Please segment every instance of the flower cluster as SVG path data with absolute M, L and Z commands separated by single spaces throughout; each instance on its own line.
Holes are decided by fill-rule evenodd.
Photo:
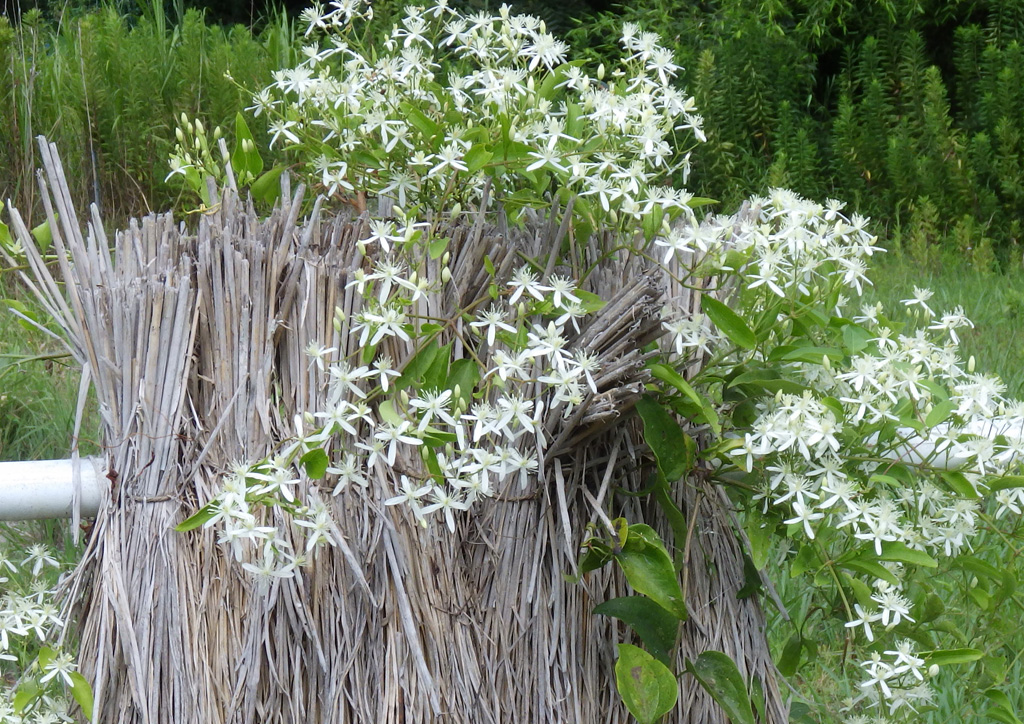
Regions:
M 1019 473 L 1024 447 L 1024 404 L 1004 398 L 1004 385 L 960 362 L 957 331 L 972 325 L 959 308 L 938 317 L 928 304 L 930 293 L 921 289 L 903 303 L 912 319 L 909 326 L 886 318 L 880 305 L 863 305 L 860 313 L 845 318 L 846 296 L 858 297 L 866 283 L 866 261 L 876 249 L 861 217 L 846 218 L 838 202 L 816 205 L 783 190 L 755 202 L 749 215 L 682 225 L 653 243 L 666 249 L 666 262 L 707 258 L 739 282 L 734 304 L 758 345 L 732 344 L 735 330 L 717 328 L 707 318 L 679 319 L 667 314 L 670 352 L 683 358 L 699 352 L 713 354 L 707 375 L 732 380 L 720 387 L 721 411 L 737 420 L 733 439 L 723 444 L 723 461 L 747 472 L 762 514 L 778 510 L 790 533 L 826 546 L 848 582 L 867 571 L 873 588 L 852 586 L 857 597 L 848 610 L 847 628 L 872 643 L 881 631 L 899 631 L 902 622 L 914 622 L 902 567 L 891 562 L 935 566 L 935 557 L 952 557 L 970 548 L 984 511 L 980 495 L 992 490 L 996 517 L 1021 512 L 1024 488 L 1001 484 L 1002 476 Z M 862 664 L 866 675 L 859 700 L 887 707 L 889 717 L 908 716 L 932 695 L 910 643 L 901 643 L 894 663 L 875 653 Z
M 505 5 L 496 16 L 485 12 L 462 14 L 441 2 L 429 8 L 411 6 L 373 53 L 365 52 L 355 34 L 355 22 L 371 13 L 355 2 L 334 2 L 328 10 L 316 4 L 304 14 L 313 43 L 304 49 L 305 60 L 294 68 L 278 71 L 274 84 L 255 95 L 254 114 L 268 113 L 274 142 L 299 149 L 312 163 L 325 191 L 389 196 L 404 208 L 422 204 L 429 207 L 479 202 L 488 183 L 499 197 L 513 196 L 528 205 L 543 203 L 542 194 L 553 180 L 557 190 L 579 195 L 578 204 L 603 218 L 613 211 L 635 221 L 652 212 L 675 214 L 687 207 L 688 195 L 653 182 L 673 170 L 673 138 L 682 130 L 702 139 L 701 118 L 695 112 L 693 100 L 671 84 L 678 69 L 656 35 L 627 25 L 621 38 L 625 54 L 622 67 L 605 80 L 603 67 L 593 78 L 577 63 L 566 62 L 567 45 L 547 32 L 543 22 L 533 16 L 512 14 Z
M 422 226 L 411 221 L 394 236 L 377 224 L 359 244 L 372 260 L 371 271 L 356 273 L 348 284 L 363 297 L 363 309 L 347 320 L 339 309 L 334 320 L 337 331 L 346 330 L 358 354 L 337 359 L 337 348 L 314 344 L 307 350 L 311 365 L 323 372 L 326 405 L 295 419 L 295 434 L 277 455 L 255 464 L 239 464 L 224 478 L 222 491 L 192 521 L 219 528 L 221 541 L 246 570 L 263 579 L 290 577 L 324 545 L 337 544 L 336 530 L 321 495 L 337 495 L 351 487 L 365 496 L 371 480 L 389 480 L 394 489 L 383 505 L 404 507 L 420 526 L 439 518 L 454 533 L 457 515 L 480 499 L 508 493 L 521 494 L 542 471 L 551 420 L 570 415 L 587 396 L 598 392 L 599 363 L 589 351 L 572 347 L 580 321 L 600 303 L 566 278 L 554 274 L 544 280 L 529 265 L 517 269 L 506 283 L 492 285 L 494 298 L 465 313 L 469 334 L 463 340 L 473 351 L 470 358 L 451 360 L 451 345 L 439 345 L 436 338 L 442 327 L 415 318 L 416 302 L 425 294 L 439 294 L 441 282 L 423 282 L 422 263 L 431 239 L 408 229 Z M 285 509 L 302 544 L 297 544 L 259 511 L 269 508 Z M 327 487 L 305 494 L 312 479 L 324 477 Z M 400 370 L 393 354 L 409 358 Z
M 25 557 L 19 560 L 0 548 L 0 582 L 5 590 L 0 600 L 0 664 L 7 680 L 16 682 L 9 688 L 5 686 L 0 701 L 0 724 L 26 724 L 30 722 L 73 722 L 68 710 L 67 693 L 89 687 L 77 673 L 75 661 L 71 653 L 54 651 L 46 646 L 50 637 L 64 628 L 65 623 L 53 602 L 52 579 L 60 564 L 43 544 L 28 546 Z

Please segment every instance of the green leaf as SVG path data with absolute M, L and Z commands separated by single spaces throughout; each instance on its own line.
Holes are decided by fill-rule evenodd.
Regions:
M 38 656 L 38 664 L 40 669 L 44 669 L 52 663 L 56 656 L 56 652 L 50 647 L 44 646 L 40 648 Z
M 671 385 L 681 392 L 699 406 L 703 406 L 706 402 L 680 374 L 670 367 L 663 364 L 658 363 L 650 366 L 652 376 Z
M 258 151 L 254 140 L 241 112 L 237 112 L 235 120 L 235 148 L 231 158 L 232 169 L 240 176 L 239 181 L 244 183 L 247 178 L 251 180 L 257 178 L 263 170 L 264 164 Z
M 451 360 L 451 352 L 453 344 L 451 342 L 439 348 L 431 363 L 424 373 L 422 381 L 422 389 L 431 390 L 439 390 L 446 389 L 448 380 Z
M 41 253 L 45 253 L 52 244 L 53 240 L 52 231 L 48 220 L 30 230 L 31 234 L 35 240 L 38 248 Z M 59 214 L 54 216 L 59 219 Z
M 72 681 L 71 688 L 72 695 L 81 708 L 83 713 L 89 721 L 93 721 L 94 711 L 94 699 L 93 692 L 89 683 L 79 672 L 71 672 L 70 677 Z
M 980 497 L 974 485 L 961 473 L 954 471 L 940 471 L 940 476 L 956 494 L 968 499 L 976 499 Z
M 408 102 L 401 102 L 400 108 L 406 120 L 426 138 L 430 139 L 436 136 L 440 133 L 440 126 L 421 111 L 420 109 Z
M 664 211 L 661 207 L 655 206 L 651 211 L 644 215 L 642 222 L 642 227 L 646 241 L 652 240 L 662 229 L 662 222 L 664 218 Z
M 275 166 L 265 173 L 259 176 L 250 186 L 250 193 L 255 200 L 260 201 L 271 207 L 279 197 L 281 192 L 280 185 L 280 178 L 286 167 L 280 164 Z
M 1021 724 L 1021 721 L 1012 711 L 1000 706 L 991 706 L 984 711 L 984 715 L 1003 724 Z
M 1006 475 L 998 478 L 990 479 L 987 483 L 990 489 L 993 491 L 1024 487 L 1024 476 Z
M 459 389 L 459 398 L 468 402 L 472 401 L 472 394 L 480 378 L 480 371 L 477 362 L 471 359 L 463 359 L 452 362 L 449 373 L 446 387 L 454 391 L 457 385 Z
M 755 724 L 752 706 L 742 676 L 732 659 L 722 652 L 708 651 L 699 655 L 696 660 L 687 663 L 687 670 L 695 676 L 700 684 L 715 700 L 722 707 L 732 724 Z
M 478 144 L 471 147 L 463 157 L 463 161 L 466 165 L 470 174 L 474 174 L 486 165 L 493 157 L 494 153 L 486 148 L 483 144 Z
M 1006 724 L 1021 724 L 1020 719 L 1014 714 L 1014 707 L 1009 697 L 1003 692 L 994 688 L 990 688 L 984 692 L 985 697 L 992 701 L 994 706 L 989 708 L 986 712 L 988 716 Z
M 579 566 L 580 573 L 586 573 L 601 568 L 613 559 L 612 549 L 605 543 L 596 538 L 588 541 L 586 553 L 582 557 Z
M 843 342 L 850 354 L 854 355 L 859 353 L 865 349 L 876 335 L 860 325 L 851 322 L 844 325 L 842 329 L 842 334 Z
M 329 465 L 329 459 L 325 451 L 320 448 L 314 448 L 306 453 L 300 458 L 300 462 L 303 466 L 308 477 L 312 479 L 320 479 L 325 476 Z
M 826 356 L 831 360 L 837 361 L 842 359 L 844 355 L 840 349 L 821 347 L 810 345 L 798 345 L 779 353 L 783 348 L 778 348 L 769 355 L 769 360 L 795 361 L 821 365 Z
M 449 242 L 449 238 L 445 237 L 440 237 L 432 240 L 428 245 L 428 253 L 431 259 L 435 260 L 441 257 L 444 253 Z
M 744 524 L 744 529 L 750 544 L 750 557 L 755 567 L 759 570 L 763 570 L 766 566 L 771 552 L 772 542 L 772 526 L 757 511 L 752 511 L 747 514 Z
M 383 422 L 396 426 L 401 424 L 403 420 L 394 406 L 393 401 L 389 399 L 381 402 L 378 406 L 377 412 Z
M 416 387 L 422 387 L 424 377 L 430 368 L 438 354 L 440 347 L 436 339 L 434 339 L 418 350 L 405 366 L 400 377 L 395 382 L 396 389 L 404 389 L 411 386 Z
M 801 653 L 803 646 L 802 638 L 797 632 L 790 637 L 785 646 L 777 665 L 780 673 L 787 678 L 794 676 L 799 667 Z
M 677 372 L 667 365 L 657 363 L 650 366 L 652 376 L 674 387 L 699 408 L 702 414 L 716 436 L 721 436 L 721 425 L 717 414 L 709 402 L 695 391 L 691 385 Z
M 926 596 L 922 604 L 915 613 L 918 623 L 928 623 L 934 620 L 944 613 L 945 609 L 945 605 L 941 597 L 933 592 L 929 592 Z
M 748 349 L 754 349 L 757 344 L 756 336 L 744 320 L 725 304 L 708 295 L 704 295 L 701 299 L 702 309 L 719 330 L 738 346 Z
M 809 570 L 815 570 L 820 567 L 821 561 L 816 550 L 811 545 L 804 545 L 800 549 L 790 565 L 790 577 L 794 578 Z
M 927 415 L 924 422 L 926 428 L 933 428 L 949 419 L 953 411 L 959 406 L 952 401 L 948 400 L 935 405 Z
M 938 562 L 925 552 L 912 549 L 900 542 L 893 541 L 882 543 L 882 553 L 879 559 L 885 561 L 895 561 L 932 568 L 938 567 Z
M 732 378 L 727 386 L 731 388 L 744 385 L 758 387 L 772 394 L 780 391 L 790 394 L 802 394 L 807 388 L 803 385 L 793 381 L 781 378 L 780 374 L 775 370 L 767 369 L 757 369 L 745 372 Z
M 685 434 L 675 418 L 649 396 L 646 395 L 636 402 L 636 408 L 644 424 L 644 439 L 654 454 L 661 472 L 669 483 L 674 483 L 692 470 L 696 449 L 694 441 Z
M 964 556 L 957 559 L 956 564 L 978 576 L 987 580 L 998 583 L 1002 581 L 1002 573 L 993 566 L 982 560 L 974 556 Z
M 208 503 L 197 512 L 173 528 L 177 532 L 187 532 L 193 530 L 202 526 L 216 515 L 218 508 L 212 503 Z
M 705 197 L 691 197 L 686 205 L 690 208 L 695 209 L 700 208 L 704 206 L 717 204 L 719 200 Z
M 628 710 L 642 724 L 654 724 L 675 706 L 678 696 L 678 684 L 670 669 L 641 648 L 627 644 L 618 644 L 619 656 L 615 668 L 617 688 Z
M 22 714 L 28 706 L 35 698 L 41 694 L 41 690 L 36 681 L 30 679 L 22 682 L 18 687 L 12 702 L 15 713 Z
M 901 581 L 890 571 L 875 560 L 871 560 L 863 558 L 857 558 L 842 563 L 841 565 L 846 568 L 861 573 L 868 575 L 880 580 L 884 580 L 895 586 L 899 586 Z
M 974 662 L 980 659 L 984 656 L 984 652 L 973 648 L 959 648 L 961 649 L 937 650 L 919 653 L 919 656 L 923 658 L 929 666 L 933 664 L 940 666 L 944 666 L 957 664 Z
M 687 612 L 676 570 L 672 560 L 656 532 L 649 526 L 642 524 L 629 525 L 627 540 L 615 556 L 629 583 L 637 592 L 647 595 L 666 610 L 681 620 L 687 620 Z
M 678 619 L 652 600 L 644 596 L 626 596 L 608 600 L 594 608 L 594 614 L 610 616 L 621 620 L 633 628 L 654 656 L 667 666 L 672 666 L 671 655 L 675 649 L 679 623 Z

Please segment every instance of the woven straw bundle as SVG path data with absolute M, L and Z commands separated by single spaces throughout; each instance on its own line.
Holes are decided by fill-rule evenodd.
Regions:
M 629 592 L 612 565 L 572 582 L 585 530 L 618 489 L 639 490 L 649 465 L 632 409 L 646 382 L 643 348 L 662 334 L 659 314 L 667 294 L 678 307 L 699 308 L 699 297 L 669 282 L 665 273 L 628 252 L 606 258 L 598 253 L 607 239 L 595 237 L 574 256 L 596 267 L 585 287 L 609 302 L 571 342 L 600 354 L 599 390 L 567 420 L 552 417 L 545 473 L 529 484 L 476 504 L 451 535 L 443 525 L 423 530 L 405 513 L 381 504 L 398 487 L 391 475 L 376 475 L 368 487 L 321 494 L 331 508 L 341 546 L 323 551 L 301 575 L 264 584 L 255 581 L 202 529 L 181 535 L 171 529 L 217 494 L 219 477 L 232 461 L 260 459 L 292 431 L 292 416 L 323 404 L 325 376 L 303 353 L 311 341 L 354 352 L 347 329 L 333 330 L 336 306 L 351 319 L 363 300 L 345 283 L 362 261 L 355 242 L 365 234 L 365 219 L 324 219 L 317 208 L 300 224 L 301 188 L 263 220 L 229 188 L 189 234 L 167 215 L 149 215 L 109 241 L 95 207 L 85 231 L 79 225 L 55 149 L 43 142 L 44 188 L 62 285 L 43 262 L 16 210 L 11 225 L 30 255 L 26 282 L 61 325 L 101 408 L 110 491 L 66 596 L 79 622 L 82 668 L 96 689 L 97 720 L 107 724 L 305 722 L 520 724 L 630 721 L 613 687 L 616 644 L 632 635 L 613 619 L 590 614 L 595 604 Z M 764 618 L 755 598 L 736 598 L 744 582 L 740 542 L 724 495 L 698 478 L 676 485 L 677 504 L 694 523 L 685 577 L 690 618 L 682 627 L 679 661 L 713 648 L 733 656 L 747 682 L 757 678 L 767 697 L 767 722 L 786 721 L 764 636 Z M 460 307 L 487 292 L 486 254 L 504 279 L 522 257 L 546 258 L 567 239 L 563 213 L 521 230 L 473 217 L 452 226 L 449 246 L 455 293 L 427 295 L 419 312 L 435 318 L 455 318 Z M 691 677 L 683 677 L 680 703 L 665 721 L 725 724 L 725 716 Z M 616 512 L 669 533 L 655 505 L 631 497 Z M 390 351 L 399 369 L 412 350 L 398 344 Z M 398 458 L 394 469 L 416 471 L 420 460 Z M 454 335 L 456 358 L 463 353 L 461 337 Z

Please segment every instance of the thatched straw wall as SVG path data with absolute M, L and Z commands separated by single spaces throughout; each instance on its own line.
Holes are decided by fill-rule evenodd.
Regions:
M 363 220 L 298 219 L 302 190 L 262 221 L 229 190 L 218 207 L 200 218 L 196 234 L 184 233 L 167 215 L 147 217 L 109 242 L 95 210 L 85 232 L 79 226 L 55 151 L 43 146 L 61 288 L 39 258 L 16 211 L 12 226 L 30 252 L 30 283 L 61 323 L 101 406 L 111 487 L 69 594 L 79 613 L 83 669 L 94 682 L 103 724 L 262 722 L 459 723 L 625 722 L 629 719 L 614 690 L 615 643 L 630 634 L 613 620 L 590 614 L 595 604 L 628 591 L 612 566 L 570 583 L 586 527 L 617 486 L 638 490 L 647 462 L 630 409 L 646 380 L 640 347 L 659 336 L 664 275 L 627 253 L 606 261 L 589 279 L 590 288 L 610 302 L 572 343 L 601 353 L 600 394 L 567 422 L 552 418 L 550 434 L 557 441 L 539 481 L 476 505 L 452 536 L 443 525 L 425 530 L 381 501 L 392 494 L 397 482 L 380 474 L 364 489 L 351 487 L 329 502 L 343 545 L 321 555 L 298 577 L 259 585 L 219 547 L 209 529 L 179 535 L 171 529 L 217 493 L 218 477 L 232 461 L 262 458 L 291 428 L 292 415 L 322 403 L 324 376 L 303 354 L 308 342 L 321 341 L 351 352 L 347 330 L 331 328 L 336 305 L 351 316 L 361 301 L 345 281 L 361 260 L 356 246 Z M 768 722 L 785 722 L 756 599 L 737 600 L 743 569 L 737 537 L 717 491 L 695 480 L 676 487 L 683 511 L 696 514 L 687 578 L 688 622 L 683 625 L 681 658 L 714 648 L 735 657 L 745 678 L 758 677 L 768 695 Z M 563 238 L 556 219 L 529 232 L 491 228 L 477 217 L 453 229 L 451 266 L 462 298 L 430 296 L 422 312 L 445 318 L 485 289 L 484 253 L 506 274 L 520 253 L 543 256 Z M 687 676 L 679 705 L 666 721 L 725 724 L 720 710 Z M 661 524 L 656 507 L 636 498 L 625 506 L 629 521 Z M 398 345 L 390 351 L 400 364 L 411 351 Z M 419 460 L 398 459 L 396 467 L 418 470 Z

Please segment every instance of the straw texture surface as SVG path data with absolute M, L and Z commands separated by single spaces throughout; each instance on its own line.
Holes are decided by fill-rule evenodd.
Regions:
M 403 513 L 381 504 L 398 486 L 387 474 L 332 498 L 324 489 L 341 542 L 293 579 L 257 584 L 203 529 L 180 535 L 171 529 L 217 494 L 219 476 L 233 460 L 259 460 L 292 431 L 292 415 L 323 404 L 325 378 L 303 351 L 313 340 L 351 353 L 348 330 L 331 327 L 336 306 L 351 319 L 362 300 L 346 282 L 363 261 L 355 242 L 366 234 L 365 219 L 326 218 L 316 210 L 300 222 L 301 187 L 265 219 L 228 188 L 191 234 L 164 215 L 150 215 L 108 240 L 95 208 L 83 230 L 78 221 L 56 151 L 44 142 L 41 181 L 59 263 L 45 265 L 16 210 L 11 225 L 31 256 L 26 281 L 66 331 L 70 346 L 96 391 L 102 415 L 110 489 L 67 597 L 80 622 L 83 670 L 94 684 L 100 721 L 109 724 L 250 724 L 264 722 L 533 724 L 565 722 L 623 724 L 630 720 L 613 687 L 617 641 L 632 641 L 621 623 L 590 613 L 596 604 L 629 591 L 611 565 L 571 583 L 585 529 L 618 488 L 640 490 L 651 465 L 632 408 L 647 378 L 643 348 L 663 334 L 659 314 L 667 294 L 682 308 L 699 309 L 699 296 L 669 282 L 666 274 L 632 254 L 601 255 L 606 239 L 594 237 L 574 257 L 595 268 L 586 287 L 609 302 L 571 343 L 600 354 L 599 391 L 568 418 L 551 415 L 545 472 L 525 490 L 502 491 L 461 519 L 454 536 L 443 525 L 424 530 Z M 755 598 L 736 599 L 744 583 L 741 547 L 724 496 L 698 478 L 676 486 L 678 504 L 694 525 L 685 577 L 690 619 L 682 626 L 680 660 L 714 648 L 734 657 L 746 679 L 756 678 L 767 695 L 767 722 L 787 720 L 763 635 L 764 618 Z M 461 306 L 487 292 L 486 254 L 505 279 L 521 257 L 545 258 L 567 238 L 561 214 L 517 230 L 473 216 L 451 227 L 453 293 L 425 297 L 421 314 L 451 319 Z M 683 676 L 680 703 L 665 721 L 726 724 L 725 716 L 690 676 Z M 621 512 L 632 522 L 648 521 L 672 539 L 655 505 L 633 497 Z M 389 350 L 399 366 L 411 353 L 403 342 Z M 420 461 L 400 458 L 395 467 L 416 471 Z M 461 337 L 454 335 L 456 357 L 463 353 Z

